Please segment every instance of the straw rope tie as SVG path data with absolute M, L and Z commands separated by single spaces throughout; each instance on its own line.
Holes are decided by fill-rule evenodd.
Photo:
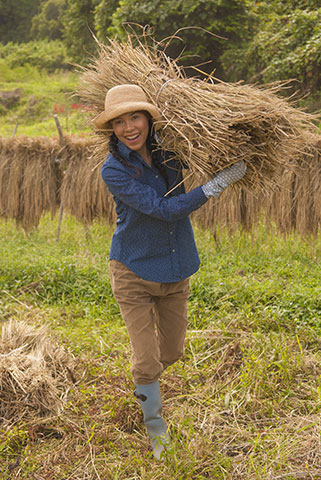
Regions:
M 158 100 L 160 95 L 162 91 L 169 82 L 176 80 L 174 79 L 170 79 L 163 83 L 163 84 L 160 88 L 156 96 L 156 102 L 155 100 L 157 107 L 158 105 Z M 162 144 L 164 144 L 164 142 L 160 137 L 157 132 L 154 132 L 155 140 L 156 138 L 157 143 Z
M 176 80 L 174 79 L 170 79 L 166 81 L 160 88 L 157 94 L 156 99 L 156 104 L 158 101 L 158 99 L 162 91 L 168 83 L 171 83 L 169 82 Z

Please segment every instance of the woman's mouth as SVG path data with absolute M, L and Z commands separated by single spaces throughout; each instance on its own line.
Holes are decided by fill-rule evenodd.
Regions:
M 126 139 L 127 140 L 130 142 L 133 142 L 137 140 L 140 136 L 140 134 L 138 134 L 131 136 L 127 136 Z

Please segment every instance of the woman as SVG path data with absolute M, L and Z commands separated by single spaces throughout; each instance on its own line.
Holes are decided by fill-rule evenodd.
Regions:
M 105 110 L 92 121 L 98 129 L 111 129 L 110 152 L 102 168 L 102 176 L 116 203 L 117 223 L 110 250 L 110 263 L 111 285 L 129 334 L 132 348 L 132 365 L 131 370 L 135 384 L 135 394 L 140 403 L 155 459 L 160 459 L 164 450 L 170 443 L 166 425 L 161 414 L 162 409 L 159 380 L 162 371 L 182 357 L 187 324 L 187 301 L 189 293 L 189 277 L 198 270 L 200 263 L 188 214 L 200 207 L 212 196 L 217 197 L 227 186 L 243 177 L 246 170 L 245 164 L 240 162 L 221 171 L 209 182 L 186 193 L 182 181 L 181 165 L 170 152 L 159 151 L 153 133 L 153 120 L 160 118 L 160 112 L 147 98 L 142 88 L 136 85 L 120 85 L 108 90 L 105 100 Z

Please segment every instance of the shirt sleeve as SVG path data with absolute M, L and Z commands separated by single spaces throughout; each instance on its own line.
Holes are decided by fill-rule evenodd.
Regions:
M 187 193 L 181 194 L 171 197 L 160 197 L 154 188 L 142 183 L 123 170 L 112 167 L 105 164 L 102 168 L 102 177 L 110 192 L 116 197 L 127 205 L 144 214 L 152 217 L 166 221 L 171 221 L 186 217 L 193 211 L 198 209 L 208 200 L 200 186 Z

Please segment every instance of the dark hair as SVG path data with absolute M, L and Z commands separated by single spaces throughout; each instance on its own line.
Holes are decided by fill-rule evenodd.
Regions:
M 166 183 L 167 191 L 169 188 L 169 179 L 164 165 L 159 158 L 163 156 L 164 155 L 158 155 L 156 150 L 160 148 L 159 147 L 154 135 L 154 129 L 153 124 L 151 119 L 150 118 L 149 123 L 150 129 L 146 144 L 149 151 L 151 155 L 153 163 L 161 175 L 164 179 Z
M 156 140 L 154 134 L 153 124 L 149 114 L 145 112 L 149 119 L 149 134 L 146 143 L 148 151 L 151 155 L 152 161 L 159 172 L 164 179 L 166 183 L 167 191 L 169 188 L 169 181 L 168 176 L 166 170 L 157 153 L 158 145 Z M 109 144 L 109 149 L 111 154 L 123 165 L 127 167 L 135 169 L 138 173 L 134 176 L 137 177 L 141 174 L 141 170 L 128 162 L 119 154 L 118 147 L 118 139 L 114 132 L 110 137 Z
M 123 165 L 127 167 L 135 169 L 137 171 L 137 175 L 134 176 L 138 176 L 141 174 L 141 170 L 133 165 L 129 163 L 119 154 L 118 147 L 118 139 L 114 132 L 110 137 L 109 142 L 109 150 L 112 155 Z

